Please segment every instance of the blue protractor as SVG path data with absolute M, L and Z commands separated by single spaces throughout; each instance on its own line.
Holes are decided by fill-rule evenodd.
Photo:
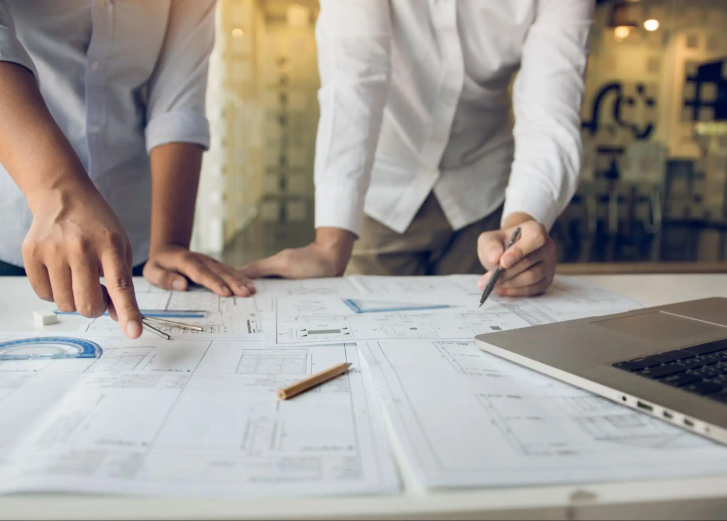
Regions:
M 101 356 L 102 348 L 94 342 L 82 339 L 63 337 L 38 337 L 0 342 L 0 361 L 50 359 L 73 359 L 96 358 Z

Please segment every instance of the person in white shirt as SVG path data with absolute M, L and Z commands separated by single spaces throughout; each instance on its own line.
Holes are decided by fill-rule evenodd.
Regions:
M 0 0 L 0 274 L 26 274 L 39 297 L 56 302 L 59 310 L 97 317 L 106 310 L 119 319 L 127 336 L 135 338 L 142 333 L 141 315 L 133 292 L 132 273 L 144 274 L 151 282 L 167 289 L 185 290 L 190 279 L 224 296 L 249 296 L 255 288 L 240 272 L 208 257 L 188 251 L 202 154 L 209 143 L 209 128 L 203 112 L 208 61 L 214 40 L 214 0 Z M 99 275 L 105 276 L 105 287 L 100 284 Z
M 249 265 L 244 272 L 252 277 L 275 275 L 292 278 L 338 276 L 347 273 L 390 274 L 442 274 L 456 272 L 482 272 L 480 262 L 488 271 L 499 264 L 507 269 L 496 290 L 500 295 L 535 295 L 545 290 L 554 278 L 555 247 L 548 231 L 576 190 L 581 155 L 579 111 L 584 89 L 587 40 L 594 10 L 593 0 L 322 0 L 317 32 L 321 86 L 315 170 L 316 194 L 316 240 L 307 247 L 287 250 Z M 503 256 L 504 245 L 516 226 L 522 227 L 522 239 Z M 511 96 L 516 120 L 511 123 Z M 488 274 L 478 282 L 484 288 Z M 511 95 L 508 89 L 516 75 Z

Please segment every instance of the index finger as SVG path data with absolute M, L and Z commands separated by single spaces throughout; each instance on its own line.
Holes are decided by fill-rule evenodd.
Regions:
M 533 226 L 522 226 L 522 237 L 510 248 L 501 256 L 501 265 L 505 270 L 513 266 L 527 255 L 543 247 L 547 242 L 547 232 L 540 224 Z
M 127 338 L 138 338 L 142 332 L 142 317 L 136 301 L 131 270 L 125 259 L 115 252 L 108 252 L 102 260 L 102 267 L 107 289 L 113 310 L 118 317 Z
M 499 230 L 495 231 L 482 233 L 478 238 L 477 252 L 480 262 L 488 271 L 493 269 L 499 265 L 501 257 L 504 251 L 504 243 L 506 239 L 505 235 Z

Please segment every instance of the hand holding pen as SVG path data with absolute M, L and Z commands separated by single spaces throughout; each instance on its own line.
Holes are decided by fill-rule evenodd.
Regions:
M 500 264 L 498 265 L 493 272 L 487 284 L 484 289 L 478 306 L 481 307 L 492 291 L 500 276 L 503 270 Z M 511 236 L 505 247 L 505 251 L 511 248 L 520 237 L 521 233 L 521 228 L 517 227 Z
M 520 219 L 513 219 L 514 226 L 508 226 L 506 221 L 503 229 L 482 233 L 478 242 L 478 254 L 481 262 L 488 272 L 477 282 L 480 291 L 484 290 L 495 275 L 495 271 L 499 268 L 496 282 L 490 290 L 499 296 L 510 296 L 514 297 L 533 296 L 543 293 L 553 281 L 556 264 L 556 248 L 554 242 L 543 225 L 531 218 L 524 219 L 519 215 Z M 520 228 L 520 236 L 514 244 L 508 244 L 516 229 Z

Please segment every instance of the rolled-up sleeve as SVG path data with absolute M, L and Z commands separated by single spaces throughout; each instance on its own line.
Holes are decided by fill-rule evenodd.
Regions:
M 333 227 L 345 229 L 359 235 L 362 226 L 364 201 L 368 187 L 391 77 L 390 49 L 391 45 L 391 18 L 389 0 L 322 0 L 316 31 L 321 87 L 319 92 L 320 116 L 316 145 L 315 174 L 316 196 L 316 227 Z
M 0 0 L 0 61 L 14 63 L 25 67 L 31 71 L 37 79 L 38 75 L 32 60 L 27 52 L 17 37 L 10 8 L 6 0 Z
M 159 59 L 149 83 L 146 132 L 146 146 L 149 151 L 159 145 L 175 142 L 198 144 L 207 150 L 210 140 L 209 125 L 205 115 L 205 98 L 209 58 L 214 42 L 215 0 L 174 0 L 171 4 L 166 33 Z
M 580 110 L 584 89 L 584 76 L 587 57 L 587 40 L 592 21 L 594 5 L 593 0 L 541 0 L 536 20 L 529 30 L 524 44 L 521 68 L 516 79 L 513 92 L 515 120 L 515 154 L 506 195 L 503 219 L 515 212 L 524 212 L 550 228 L 569 202 L 577 187 L 581 158 Z

